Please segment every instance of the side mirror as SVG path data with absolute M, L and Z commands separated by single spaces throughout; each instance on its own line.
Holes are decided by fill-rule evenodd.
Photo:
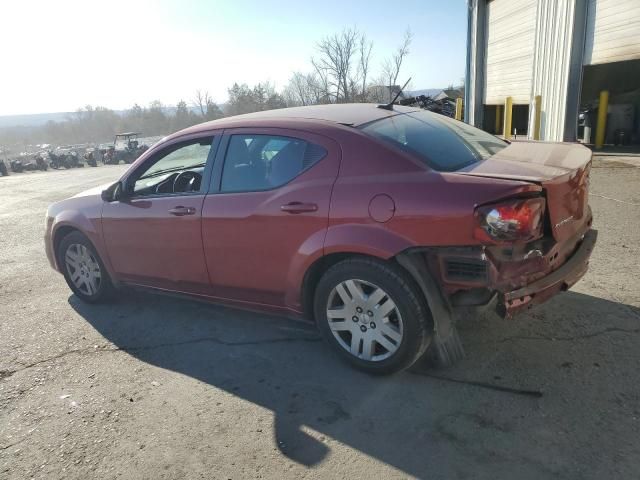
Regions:
M 107 202 L 111 202 L 121 200 L 128 196 L 123 184 L 123 182 L 119 181 L 109 187 L 101 193 L 101 197 L 103 201 Z

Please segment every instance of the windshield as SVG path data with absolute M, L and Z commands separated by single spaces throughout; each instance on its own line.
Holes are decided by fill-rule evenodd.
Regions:
M 451 119 L 442 115 L 426 111 L 421 111 L 387 117 L 370 123 L 360 127 L 365 133 L 388 142 L 401 149 L 415 155 L 425 162 L 429 167 L 439 171 L 454 171 L 476 162 L 486 159 L 506 147 L 508 143 L 490 134 L 463 122 Z

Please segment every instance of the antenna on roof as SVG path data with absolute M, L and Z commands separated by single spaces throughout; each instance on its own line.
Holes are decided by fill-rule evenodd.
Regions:
M 380 108 L 388 110 L 393 110 L 393 105 L 405 88 L 411 80 L 411 76 L 399 90 L 396 95 L 390 103 L 382 105 L 378 105 L 378 108 Z

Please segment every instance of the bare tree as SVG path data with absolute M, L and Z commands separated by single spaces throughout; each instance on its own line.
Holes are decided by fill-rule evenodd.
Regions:
M 403 42 L 398 48 L 391 57 L 383 62 L 382 69 L 382 74 L 389 91 L 389 100 L 391 100 L 396 92 L 392 91 L 397 84 L 397 80 L 404 60 L 409 53 L 409 48 L 413 39 L 413 35 L 409 28 L 406 29 Z
M 207 116 L 207 106 L 213 102 L 213 100 L 208 92 L 209 91 L 203 91 L 199 89 L 196 92 L 196 96 L 194 100 L 194 106 L 198 108 L 203 118 Z
M 288 83 L 283 90 L 283 96 L 288 106 L 301 106 L 331 103 L 332 98 L 329 92 L 328 79 L 326 75 L 322 76 L 316 72 L 306 73 L 298 72 L 294 72 Z
M 360 94 L 360 98 L 363 102 L 367 100 L 367 90 L 368 86 L 367 82 L 368 78 L 370 60 L 373 47 L 373 42 L 369 42 L 364 34 L 360 35 L 359 48 L 359 62 L 358 66 L 361 84 Z
M 212 120 L 220 118 L 223 116 L 223 113 L 218 105 L 214 101 L 208 91 L 204 91 L 197 89 L 195 98 L 193 102 L 193 106 L 197 108 L 200 112 L 201 117 L 206 120 Z
M 380 101 L 389 101 L 397 91 L 396 85 L 404 61 L 408 54 L 413 37 L 409 28 L 405 31 L 403 42 L 383 64 L 380 74 L 375 77 L 371 72 L 371 65 L 373 54 L 373 44 L 364 33 L 354 28 L 348 28 L 324 38 L 317 45 L 317 54 L 311 58 L 312 73 L 306 74 L 295 71 L 283 93 L 288 105 L 305 105 L 321 103 L 334 103 Z M 371 78 L 377 78 L 372 85 Z
M 287 105 L 292 106 L 304 106 L 314 104 L 313 86 L 310 75 L 299 72 L 294 72 L 283 92 Z
M 314 103 L 326 104 L 332 102 L 332 95 L 330 91 L 330 84 L 329 75 L 326 70 L 318 69 L 316 68 L 314 73 L 309 74 L 308 78 L 311 82 L 313 92 L 315 101 Z
M 352 59 L 358 48 L 358 40 L 361 35 L 355 28 L 344 29 L 341 33 L 326 37 L 319 42 L 317 46 L 319 55 L 311 60 L 317 74 L 321 77 L 326 76 L 330 92 L 337 102 L 348 102 L 351 98 L 351 90 L 350 85 L 353 84 L 353 75 L 356 69 L 352 63 Z

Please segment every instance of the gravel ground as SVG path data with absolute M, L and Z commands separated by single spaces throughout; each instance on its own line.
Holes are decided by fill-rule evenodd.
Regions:
M 437 372 L 421 364 L 414 371 L 386 378 L 372 378 L 344 366 L 318 338 L 314 330 L 299 322 L 150 294 L 128 293 L 107 306 L 84 306 L 69 291 L 61 276 L 47 266 L 42 243 L 45 209 L 49 203 L 116 178 L 125 166 L 28 173 L 0 179 L 0 479 L 174 478 L 384 478 L 565 479 L 638 478 L 640 470 L 640 384 L 637 371 L 640 358 L 640 169 L 620 161 L 594 162 L 591 203 L 600 235 L 589 273 L 573 290 L 510 322 L 487 316 L 466 321 L 460 326 L 468 357 L 455 367 Z

